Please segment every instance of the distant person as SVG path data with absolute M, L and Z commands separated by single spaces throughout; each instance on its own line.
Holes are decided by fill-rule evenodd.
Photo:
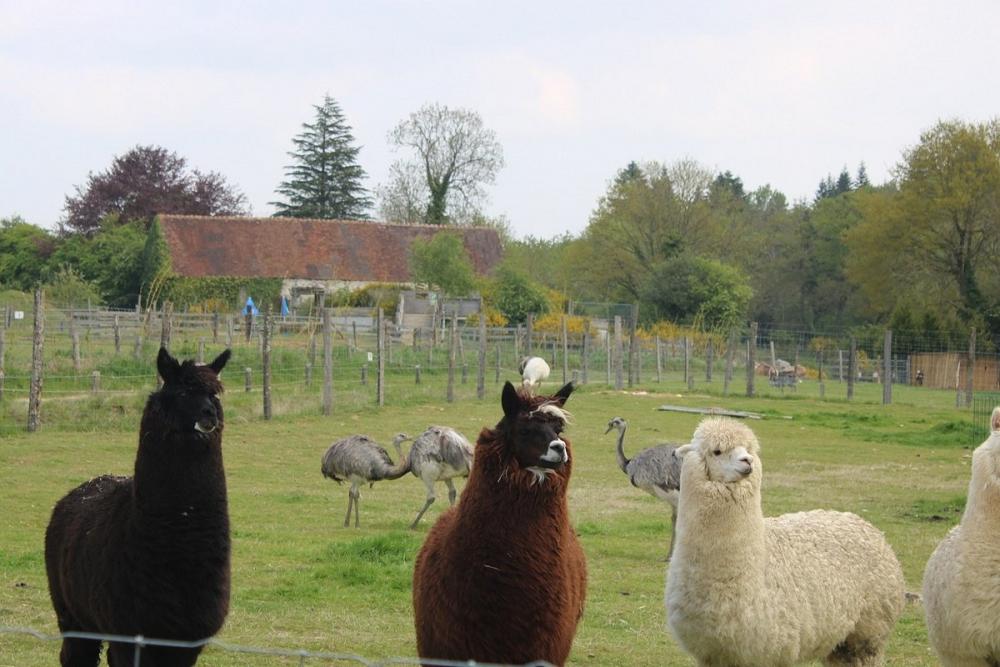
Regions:
M 923 386 L 924 380 L 924 374 L 922 370 L 918 369 L 915 376 L 915 384 L 918 386 Z
M 251 339 L 252 326 L 253 314 L 253 306 L 248 303 L 245 308 L 245 331 L 246 341 L 249 343 Z
M 878 370 L 874 370 L 872 374 L 872 381 L 877 384 L 880 383 L 880 378 Z

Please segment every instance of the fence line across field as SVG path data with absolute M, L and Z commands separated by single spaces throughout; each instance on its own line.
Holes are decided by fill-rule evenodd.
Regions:
M 504 667 L 503 665 L 468 660 L 464 661 L 429 659 L 410 657 L 395 657 L 383 659 L 370 659 L 356 654 L 295 649 L 243 646 L 208 638 L 194 641 L 186 641 L 150 638 L 139 635 L 117 635 L 83 632 L 68 632 L 57 634 L 49 634 L 32 628 L 0 626 L 0 634 L 29 636 L 37 640 L 56 642 L 68 638 L 132 644 L 138 646 L 132 667 L 141 667 L 142 648 L 148 646 L 179 648 L 211 648 L 231 653 L 290 658 L 297 658 L 301 666 L 312 660 L 335 661 L 360 664 L 369 667 L 381 667 L 387 665 L 432 665 L 436 667 Z M 546 661 L 534 661 L 521 665 L 507 667 L 554 667 Z
M 540 328 L 532 315 L 519 327 L 487 327 L 484 321 L 462 324 L 457 313 L 436 318 L 433 328 L 403 328 L 378 310 L 325 309 L 317 315 L 278 317 L 267 311 L 247 322 L 234 314 L 174 312 L 169 303 L 156 312 L 45 308 L 39 291 L 34 313 L 0 328 L 0 397 L 28 395 L 29 431 L 41 425 L 40 405 L 44 395 L 114 396 L 145 392 L 157 380 L 150 361 L 161 344 L 204 362 L 206 345 L 232 347 L 237 353 L 245 377 L 232 383 L 230 390 L 261 393 L 265 420 L 273 415 L 273 401 L 292 391 L 299 405 L 322 387 L 322 414 L 330 415 L 345 392 L 352 392 L 351 406 L 370 400 L 377 406 L 411 395 L 452 401 L 466 398 L 474 383 L 476 398 L 483 399 L 488 381 L 518 378 L 518 360 L 533 353 L 551 364 L 550 382 L 569 381 L 604 384 L 618 389 L 681 382 L 682 391 L 698 391 L 751 396 L 790 392 L 853 400 L 859 386 L 879 387 L 881 403 L 892 403 L 894 384 L 954 391 L 956 407 L 970 408 L 975 392 L 1000 391 L 1000 360 L 994 352 L 978 348 L 974 329 L 965 349 L 955 343 L 918 346 L 916 333 L 871 329 L 862 341 L 844 332 L 817 333 L 752 326 L 723 334 L 675 327 L 665 330 L 656 327 L 639 335 L 637 306 L 613 305 L 605 329 L 595 329 L 593 322 L 562 315 L 557 327 Z M 122 328 L 127 319 L 136 329 L 134 345 L 122 344 Z M 746 375 L 746 390 L 732 383 L 742 366 Z M 872 401 L 876 392 L 866 388 L 862 394 Z M 826 390 L 833 382 L 842 387 L 836 392 Z M 468 386 L 459 397 L 455 387 Z

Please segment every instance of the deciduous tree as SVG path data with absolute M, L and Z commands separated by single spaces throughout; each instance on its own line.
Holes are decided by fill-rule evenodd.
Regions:
M 121 225 L 138 220 L 148 226 L 154 216 L 159 213 L 206 215 L 243 215 L 248 212 L 247 199 L 237 188 L 228 184 L 223 176 L 215 172 L 203 173 L 197 170 L 188 170 L 186 160 L 162 147 L 139 145 L 120 156 L 115 157 L 110 168 L 97 174 L 90 173 L 86 186 L 77 186 L 75 194 L 66 197 L 63 227 L 66 231 L 91 234 L 99 230 L 104 219 L 113 215 Z
M 497 173 L 504 164 L 502 148 L 493 131 L 485 127 L 478 113 L 464 109 L 451 109 L 441 104 L 428 104 L 413 113 L 390 133 L 388 140 L 397 147 L 412 149 L 416 157 L 410 162 L 416 165 L 426 185 L 426 200 L 423 221 L 429 224 L 445 224 L 456 217 L 456 210 L 477 211 L 485 197 L 484 186 L 494 183 Z M 399 166 L 395 174 L 409 175 L 413 167 Z M 391 191 L 397 189 L 391 182 L 388 187 Z
M 434 235 L 429 241 L 415 240 L 412 245 L 410 258 L 411 274 L 414 281 L 424 283 L 438 288 L 450 296 L 465 296 L 474 288 L 475 276 L 471 260 L 459 235 L 452 233 L 442 232 Z

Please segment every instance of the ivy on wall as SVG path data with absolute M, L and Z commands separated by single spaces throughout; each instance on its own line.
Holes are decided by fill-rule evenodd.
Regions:
M 175 275 L 172 270 L 169 251 L 158 220 L 154 220 L 150 228 L 143 254 L 143 284 L 145 293 L 144 300 L 155 302 L 171 301 L 175 307 L 196 310 L 240 310 L 244 304 L 240 302 L 241 293 L 252 297 L 259 307 L 278 303 L 282 284 L 282 278 L 216 276 L 208 277 L 187 277 Z

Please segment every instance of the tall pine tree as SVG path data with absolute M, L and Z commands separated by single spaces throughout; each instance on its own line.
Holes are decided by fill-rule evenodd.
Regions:
M 360 148 L 353 145 L 354 139 L 339 105 L 328 95 L 324 95 L 323 105 L 314 105 L 316 116 L 313 123 L 304 123 L 302 132 L 292 139 L 296 149 L 288 154 L 294 159 L 294 164 L 285 167 L 286 178 L 275 191 L 285 197 L 285 201 L 269 202 L 276 207 L 275 216 L 310 218 L 366 219 L 373 202 L 362 183 L 366 175 L 365 170 L 356 162 Z

